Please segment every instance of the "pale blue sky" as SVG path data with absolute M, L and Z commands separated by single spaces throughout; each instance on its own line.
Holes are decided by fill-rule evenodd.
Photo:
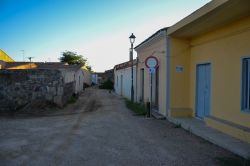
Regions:
M 140 43 L 156 31 L 164 27 L 170 26 L 199 8 L 210 0 L 0 0 L 0 30 L 1 34 L 0 41 L 0 48 L 17 61 L 23 61 L 22 52 L 19 50 L 24 50 L 25 57 L 31 56 L 34 57 L 33 61 L 57 61 L 63 51 L 67 50 L 76 52 L 88 58 L 90 64 L 95 71 L 102 71 L 113 68 L 117 64 L 127 61 L 129 57 L 129 48 L 130 46 L 128 38 L 133 31 L 136 37 L 135 45 Z

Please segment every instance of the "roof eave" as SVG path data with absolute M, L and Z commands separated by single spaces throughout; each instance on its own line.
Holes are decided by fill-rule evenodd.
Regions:
M 159 30 L 149 37 L 142 42 L 134 48 L 136 51 L 148 43 L 149 43 L 156 37 L 160 34 L 163 34 L 161 33 L 165 32 L 165 35 L 168 29 L 168 27 L 164 27 L 166 28 L 163 28 Z
M 232 0 L 213 0 L 183 19 L 171 27 L 169 28 L 167 33 L 169 36 L 183 38 L 190 38 L 201 35 L 208 32 L 224 26 L 245 16 L 249 16 L 250 10 L 250 1 L 248 0 L 242 0 L 238 1 Z

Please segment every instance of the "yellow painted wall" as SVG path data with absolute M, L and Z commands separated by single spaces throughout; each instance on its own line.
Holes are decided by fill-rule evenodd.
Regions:
M 210 127 L 216 128 L 216 129 L 226 133 L 232 136 L 242 140 L 246 142 L 250 143 L 250 132 L 243 129 L 244 128 L 240 128 L 234 127 L 234 126 L 219 122 L 219 121 L 214 120 L 210 118 L 206 118 L 204 119 L 206 124 Z
M 146 102 L 150 100 L 150 87 L 149 89 L 150 83 L 150 76 L 148 72 L 148 70 L 145 65 L 145 60 L 148 56 L 152 55 L 158 58 L 159 62 L 159 111 L 162 115 L 166 115 L 166 40 L 163 36 L 160 40 L 154 41 L 148 46 L 141 49 L 137 50 L 138 59 L 139 59 L 138 63 L 137 74 L 137 86 L 136 91 L 137 96 L 136 98 L 138 102 L 140 97 L 141 92 L 140 83 L 140 69 L 144 67 L 144 102 Z
M 183 111 L 183 115 L 186 115 L 188 110 L 190 110 L 189 85 L 190 81 L 189 80 L 190 72 L 189 68 L 190 68 L 189 64 L 190 65 L 189 61 L 190 55 L 189 42 L 187 41 L 174 38 L 171 37 L 170 40 L 170 58 L 169 56 L 170 62 L 170 108 L 169 113 L 173 115 L 178 114 Z M 180 66 L 184 68 L 182 72 L 176 72 L 176 66 Z M 175 113 L 173 112 L 178 111 L 179 113 Z
M 211 62 L 211 109 L 210 113 L 211 115 L 246 127 L 250 127 L 250 113 L 241 112 L 240 93 L 241 95 L 241 62 L 243 57 L 250 57 L 250 17 L 240 20 L 217 30 L 198 37 L 191 40 L 190 73 L 191 73 L 190 82 L 190 105 L 193 110 L 195 110 L 195 95 L 196 65 L 201 63 Z
M 0 60 L 7 62 L 13 62 L 15 61 L 6 54 L 6 53 L 1 50 L 0 51 Z
M 240 126 L 250 128 L 250 113 L 242 112 L 241 109 L 241 68 L 242 58 L 246 57 L 250 57 L 250 17 L 246 17 L 223 27 L 217 29 L 213 31 L 188 40 L 174 38 L 170 36 L 170 106 L 169 115 L 174 117 L 177 116 L 190 116 L 189 111 L 191 111 L 193 116 L 195 116 L 196 75 L 196 68 L 197 64 L 207 63 L 211 63 L 211 74 L 210 115 L 217 118 L 228 122 L 235 125 L 231 125 L 206 118 L 205 121 L 207 125 L 247 142 L 250 142 L 250 135 L 248 131 L 233 126 Z M 176 64 L 184 67 L 183 73 L 176 73 L 175 70 Z

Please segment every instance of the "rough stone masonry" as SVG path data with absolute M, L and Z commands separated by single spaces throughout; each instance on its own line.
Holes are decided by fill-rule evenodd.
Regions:
M 27 70 L 0 70 L 0 111 L 10 111 L 17 110 L 27 105 L 37 101 L 53 103 L 61 107 L 65 104 L 72 95 L 74 91 L 74 82 L 64 83 L 64 79 L 62 75 L 61 71 L 57 70 L 43 69 L 29 69 Z

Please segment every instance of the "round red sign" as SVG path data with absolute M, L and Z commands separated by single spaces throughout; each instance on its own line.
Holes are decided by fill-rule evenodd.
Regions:
M 145 63 L 146 67 L 149 68 L 157 68 L 159 66 L 158 59 L 154 56 L 150 56 L 146 58 Z

